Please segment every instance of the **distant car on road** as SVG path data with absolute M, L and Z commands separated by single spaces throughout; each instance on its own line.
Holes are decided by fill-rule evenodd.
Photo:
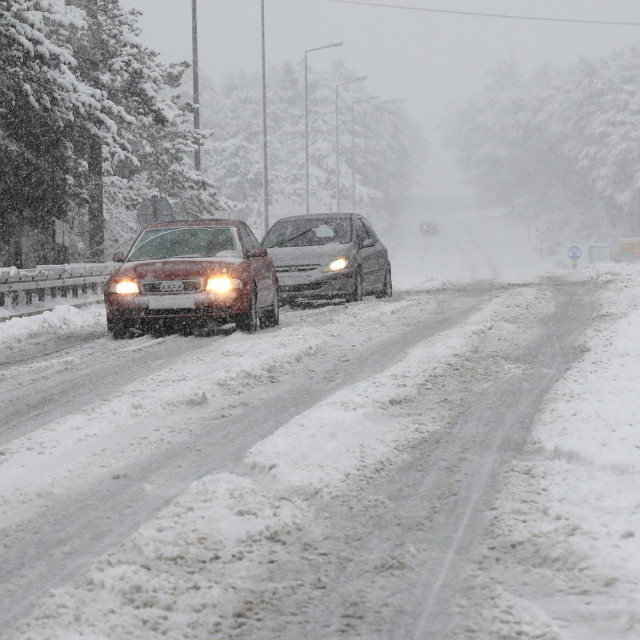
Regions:
M 424 236 L 435 236 L 440 234 L 440 227 L 439 223 L 432 221 L 425 221 L 420 224 L 420 233 Z
M 108 330 L 117 338 L 125 337 L 132 329 L 144 332 L 171 329 L 187 332 L 197 327 L 209 327 L 234 322 L 242 331 L 255 332 L 258 326 L 273 326 L 279 324 L 279 305 L 276 274 L 272 260 L 245 223 L 238 220 L 200 220 L 156 223 L 147 227 L 139 234 L 127 256 L 114 254 L 114 261 L 123 263 L 110 277 L 104 287 Z
M 278 275 L 280 299 L 283 303 L 301 300 L 345 299 L 349 301 L 360 301 L 364 295 L 374 294 L 378 297 L 392 297 L 391 266 L 386 248 L 379 238 L 368 220 L 363 215 L 352 213 L 324 213 L 318 214 L 293 216 L 278 220 L 269 230 L 262 243 L 273 260 Z

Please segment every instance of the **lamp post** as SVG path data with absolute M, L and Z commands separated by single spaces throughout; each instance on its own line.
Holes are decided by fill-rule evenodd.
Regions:
M 269 228 L 269 198 L 268 167 L 268 142 L 267 119 L 267 99 L 266 68 L 265 22 L 265 9 L 264 0 L 261 0 L 261 26 L 262 48 L 262 82 L 263 114 L 263 193 L 264 233 L 266 234 Z
M 196 131 L 200 129 L 200 114 L 199 91 L 199 77 L 198 54 L 197 12 L 197 0 L 192 0 L 192 44 L 193 66 L 193 99 L 194 107 L 193 111 L 194 117 L 194 128 Z M 196 171 L 201 171 L 201 150 L 198 140 L 198 145 L 195 150 L 195 154 L 194 163 Z
M 305 187 L 306 213 L 310 214 L 310 191 L 309 168 L 309 135 L 308 112 L 308 54 L 312 52 L 342 46 L 343 42 L 336 42 L 323 46 L 305 50 L 304 61 L 304 90 L 305 112 Z
M 339 91 L 340 87 L 358 82 L 361 82 L 367 79 L 366 76 L 361 76 L 351 80 L 336 84 L 335 89 L 335 103 L 336 133 L 335 132 L 336 140 L 336 211 L 339 213 L 341 209 L 340 204 L 341 203 L 340 196 L 340 172 L 339 153 L 340 149 L 339 144 Z
M 355 138 L 355 107 L 357 104 L 369 102 L 377 98 L 373 96 L 368 97 L 352 101 L 351 108 L 351 139 L 352 161 L 352 211 L 356 212 L 356 161 Z

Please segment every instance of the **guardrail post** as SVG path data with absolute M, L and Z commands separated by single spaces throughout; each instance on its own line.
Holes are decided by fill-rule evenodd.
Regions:
M 61 286 L 60 289 L 61 297 L 66 298 L 68 295 L 68 287 L 66 286 Z
M 84 282 L 81 286 L 81 290 L 82 294 L 86 294 L 88 291 L 88 285 L 85 283 Z
M 40 303 L 45 301 L 45 289 L 41 288 L 36 290 L 36 294 Z
M 27 305 L 31 305 L 32 303 L 32 291 L 28 290 L 25 290 L 25 304 Z
M 3 307 L 5 304 L 5 294 L 2 292 L 0 292 L 0 307 Z
M 72 291 L 72 296 L 73 298 L 77 298 L 79 297 L 79 293 L 78 286 L 76 285 L 74 285 L 71 287 Z
M 57 298 L 58 288 L 56 287 L 51 287 L 50 290 L 50 297 L 53 299 Z
M 19 293 L 18 291 L 14 291 L 13 293 L 12 291 L 12 306 L 14 306 L 14 307 L 19 305 Z

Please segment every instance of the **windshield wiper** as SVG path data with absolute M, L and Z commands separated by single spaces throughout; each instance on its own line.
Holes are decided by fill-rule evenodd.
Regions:
M 310 228 L 304 231 L 293 236 L 277 242 L 276 241 L 275 246 L 280 247 L 284 244 L 296 239 L 305 235 L 311 231 L 313 231 L 315 227 L 314 228 Z

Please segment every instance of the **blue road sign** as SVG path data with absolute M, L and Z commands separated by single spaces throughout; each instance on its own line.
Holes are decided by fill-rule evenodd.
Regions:
M 571 260 L 576 261 L 580 259 L 582 255 L 582 250 L 579 246 L 575 245 L 573 245 L 569 247 L 568 251 L 568 255 Z

